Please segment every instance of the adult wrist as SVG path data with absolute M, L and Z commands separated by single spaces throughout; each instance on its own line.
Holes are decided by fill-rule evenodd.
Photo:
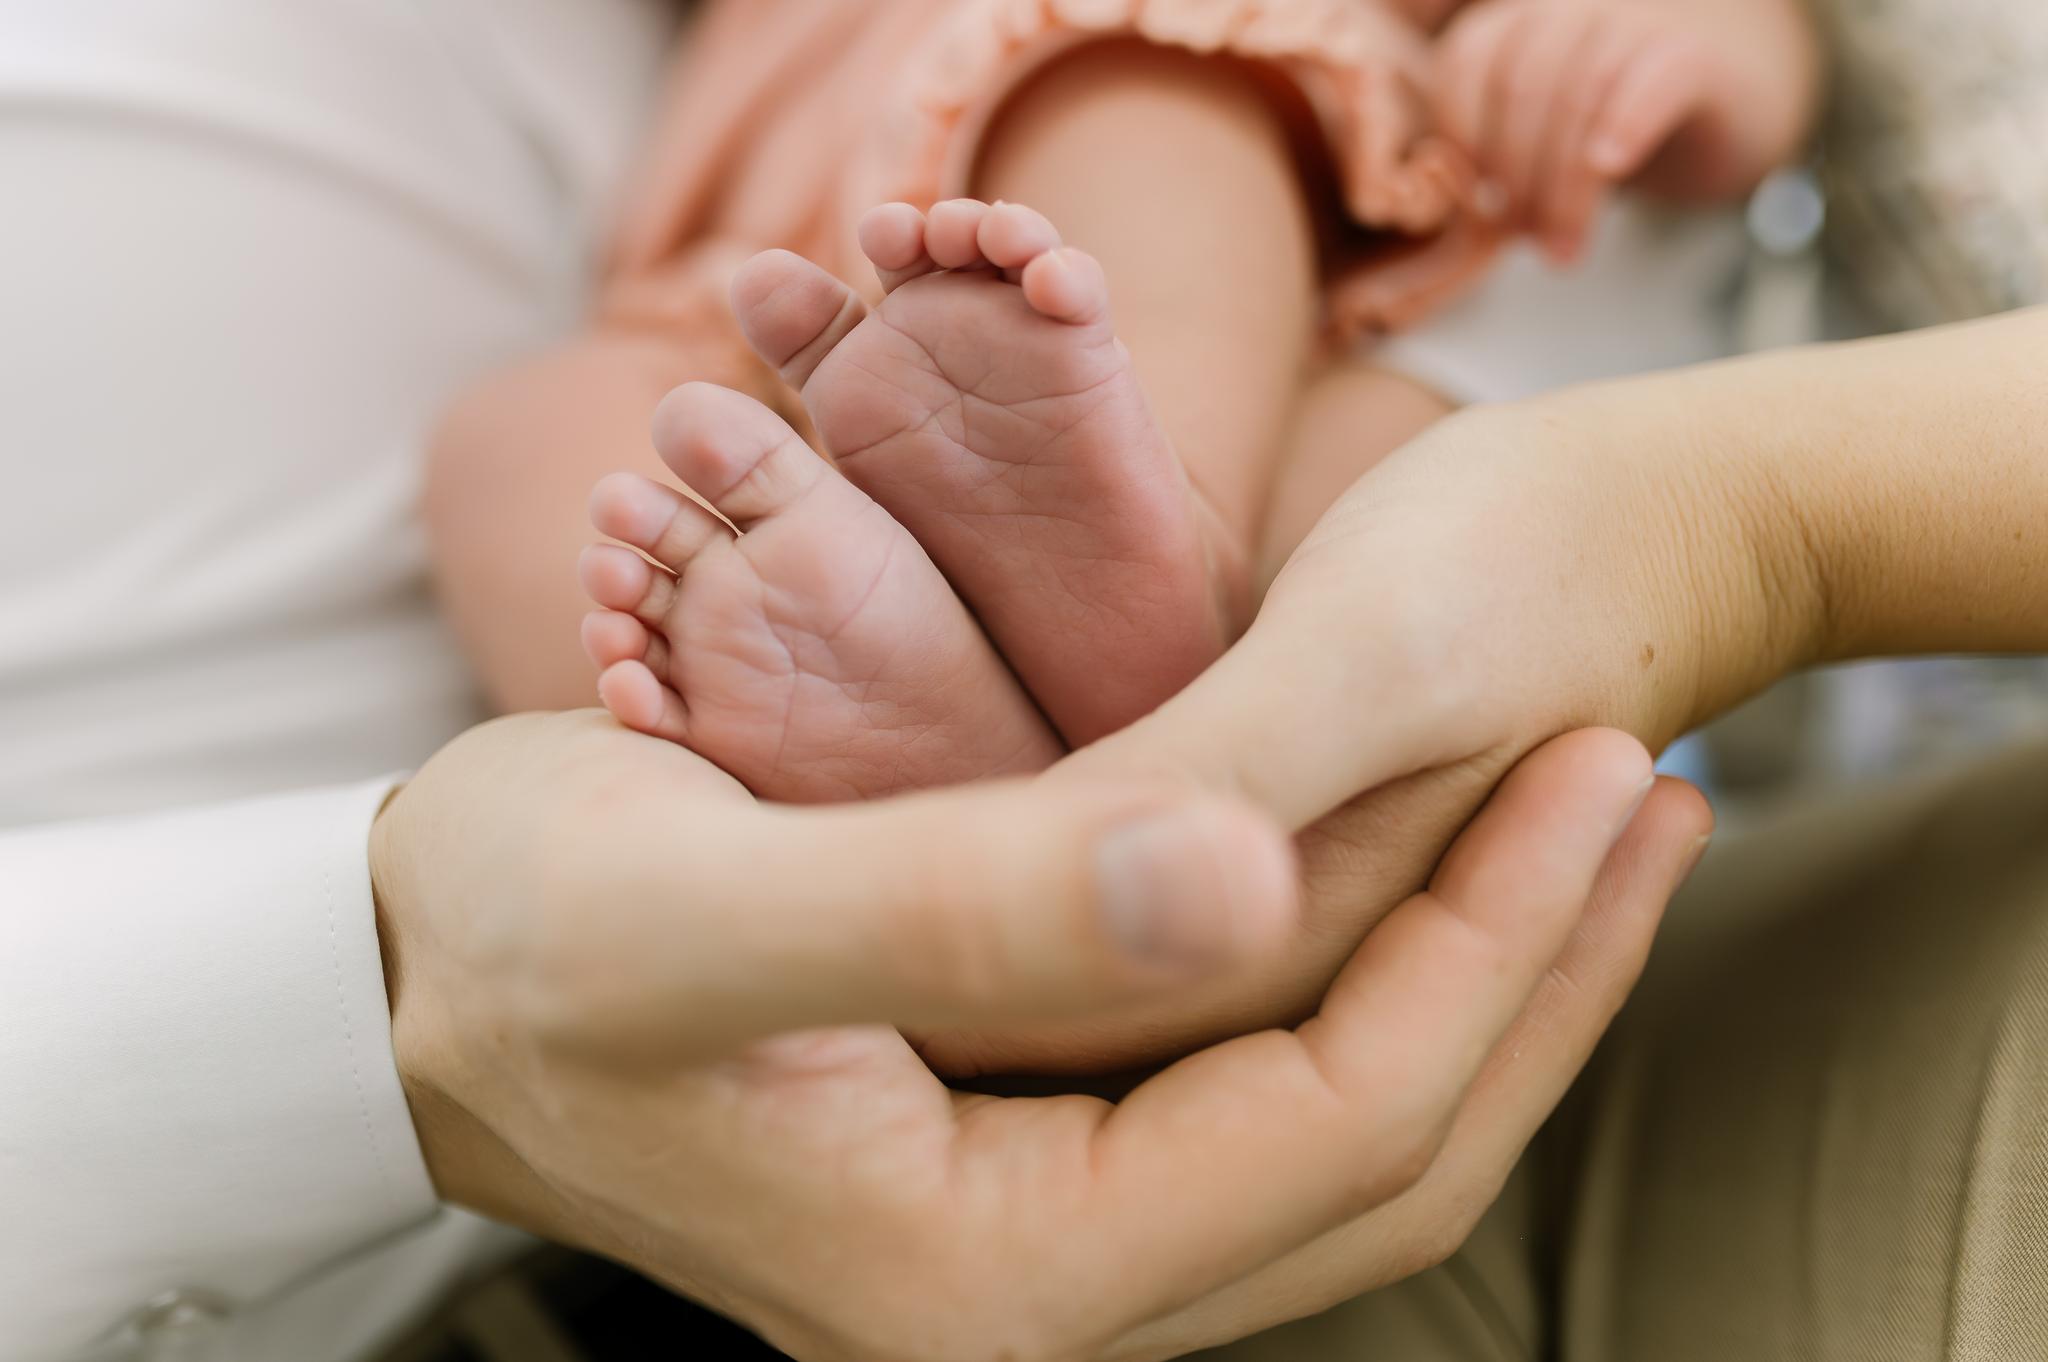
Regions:
M 2040 548 L 2040 526 L 2048 505 L 2048 392 L 2039 381 L 2038 358 L 2048 341 L 2048 309 L 2035 309 L 1962 325 L 1815 350 L 1800 355 L 1805 401 L 1786 427 L 1781 449 L 1793 496 L 1801 499 L 1827 606 L 1817 657 L 1826 661 L 1931 653 L 2033 653 L 2048 651 L 2048 556 Z
M 412 899 L 401 869 L 401 815 L 394 813 L 405 787 L 395 786 L 372 821 L 368 851 L 372 904 L 389 1008 L 394 1059 L 432 1181 L 442 1201 L 461 1200 L 450 1188 L 449 1161 L 441 1155 L 435 1135 L 447 1129 L 440 1084 L 433 1071 L 433 1060 L 442 1047 L 429 1041 L 432 1030 L 423 1023 L 419 983 L 410 971 L 415 955 L 410 927 Z
M 403 786 L 390 795 L 371 826 L 369 853 L 371 891 L 391 1017 L 393 1056 L 428 1175 L 439 1199 L 558 1242 L 579 1242 L 564 1204 L 486 1119 L 488 1067 L 478 1063 L 471 1044 L 478 1028 L 461 1024 L 449 1005 L 448 992 L 433 965 L 435 942 L 420 927 L 426 905 L 417 901 L 411 868 L 421 851 Z
M 480 1209 L 476 1202 L 492 1199 L 474 1176 L 480 1164 L 475 1155 L 486 1143 L 482 1125 L 449 1092 L 450 1036 L 431 1003 L 432 980 L 415 969 L 420 953 L 411 885 L 404 866 L 409 849 L 402 785 L 393 790 L 372 822 L 369 850 L 371 892 L 390 1013 L 394 1059 L 428 1171 L 440 1200 Z
M 1811 352 L 1727 362 L 1696 373 L 1677 426 L 1680 457 L 1694 454 L 1723 504 L 1736 551 L 1727 569 L 1735 575 L 1723 592 L 1744 616 L 1734 639 L 1747 646 L 1722 658 L 1722 688 L 1711 711 L 1696 716 L 1701 723 L 1827 655 L 1833 631 L 1835 570 L 1821 526 L 1828 500 L 1822 471 L 1804 453 L 1815 417 L 1818 375 L 1810 372 Z
M 1738 362 L 1577 388 L 1538 400 L 1538 417 L 1570 441 L 1563 453 L 1582 457 L 1580 476 L 1623 489 L 1623 496 L 1603 502 L 1615 522 L 1594 529 L 1624 537 L 1648 605 L 1642 639 L 1626 639 L 1644 675 L 1656 670 L 1648 714 L 1609 716 L 1656 745 L 1709 721 L 1821 657 L 1827 645 L 1830 614 L 1828 566 L 1811 526 L 1806 489 L 1781 469 L 1783 435 L 1800 402 L 1777 368 Z

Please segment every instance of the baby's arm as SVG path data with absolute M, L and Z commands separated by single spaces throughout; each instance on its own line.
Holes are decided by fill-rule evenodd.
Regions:
M 1717 202 L 1738 198 L 1796 155 L 1811 130 L 1821 85 L 1819 41 L 1801 0 L 1480 0 L 1462 7 L 1440 39 L 1436 94 L 1439 117 L 1450 134 L 1474 152 L 1509 222 L 1537 235 L 1559 260 L 1576 256 L 1608 188 L 1624 181 L 1680 202 Z
M 595 703 L 595 672 L 578 644 L 579 622 L 590 605 L 578 587 L 577 558 L 589 539 L 586 504 L 591 486 L 604 474 L 621 468 L 660 473 L 649 442 L 649 417 L 666 391 L 695 377 L 689 352 L 671 336 L 600 322 L 559 349 L 490 376 L 464 395 L 446 417 L 430 453 L 425 511 L 439 593 L 492 702 L 504 710 L 571 708 Z

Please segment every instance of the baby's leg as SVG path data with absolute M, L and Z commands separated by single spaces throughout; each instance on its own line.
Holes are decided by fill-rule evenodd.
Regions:
M 1316 377 L 1302 393 L 1256 547 L 1256 584 L 1261 593 L 1337 497 L 1381 460 L 1455 409 L 1441 394 L 1397 373 L 1358 359 L 1334 364 Z
M 427 457 L 424 515 L 440 600 L 492 705 L 501 710 L 573 708 L 590 702 L 596 675 L 577 644 L 577 625 L 590 604 L 577 586 L 576 565 L 590 534 L 584 507 L 592 483 L 618 469 L 661 471 L 648 440 L 648 418 L 666 391 L 691 380 L 734 381 L 730 366 L 705 365 L 702 354 L 667 334 L 600 324 L 557 348 L 476 383 L 444 416 Z
M 1196 488 L 1229 531 L 1225 541 L 1248 549 L 1258 536 L 1271 476 L 1308 370 L 1319 319 L 1316 233 L 1286 104 L 1267 80 L 1242 61 L 1119 41 L 1084 49 L 1047 70 L 1007 104 L 990 131 L 976 180 L 977 196 L 1029 203 L 1059 224 L 1067 239 L 1102 260 L 1120 329 L 1154 409 Z

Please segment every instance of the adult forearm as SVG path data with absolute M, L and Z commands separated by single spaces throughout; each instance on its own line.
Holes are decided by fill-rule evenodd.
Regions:
M 1962 652 L 2048 652 L 2048 373 L 2048 308 L 1978 323 L 1874 341 L 1801 349 L 1569 390 L 1456 418 L 1352 494 L 1353 506 L 1320 532 L 1328 539 L 1370 511 L 1374 534 L 1388 539 L 1389 499 L 1426 504 L 1422 516 L 1447 499 L 1461 518 L 1487 527 L 1467 557 L 1518 561 L 1516 575 L 1471 597 L 1490 621 L 1482 638 L 1515 665 L 1554 668 L 1558 682 L 1545 724 L 1613 722 L 1656 744 L 1700 725 L 1804 666 L 1869 657 Z M 1459 552 L 1454 531 L 1438 529 L 1435 555 Z M 1550 600 L 1514 585 L 1524 577 L 1559 595 Z M 1528 526 L 1543 526 L 1554 543 L 1527 540 Z M 1469 482 L 1490 489 L 1473 510 Z
M 1912 653 L 2048 651 L 2048 336 L 2048 310 L 2034 310 L 1986 322 L 1794 355 L 1772 364 L 1758 469 L 1763 496 L 1777 498 L 1810 554 L 1819 612 L 1813 623 L 1815 655 L 1823 661 Z
M 2048 383 L 2040 359 L 2048 350 L 2048 309 L 1883 340 L 1797 350 L 1564 393 L 1535 404 L 1573 441 L 1585 443 L 1602 477 L 1650 486 L 1672 562 L 1657 576 L 1674 597 L 1667 612 L 1699 640 L 1693 722 L 1702 721 L 1789 671 L 1812 663 L 1901 654 L 2048 651 Z

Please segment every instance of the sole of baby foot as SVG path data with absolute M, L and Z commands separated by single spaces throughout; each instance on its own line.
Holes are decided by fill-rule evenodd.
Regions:
M 1021 206 L 951 201 L 923 214 L 903 204 L 877 209 L 861 226 L 861 243 L 889 291 L 870 316 L 840 281 L 786 251 L 755 257 L 735 278 L 734 309 L 757 352 L 801 392 L 822 440 L 846 475 L 913 534 L 947 575 L 1047 717 L 1077 747 L 1133 722 L 1185 686 L 1219 654 L 1226 640 L 1225 602 L 1241 596 L 1242 559 L 1224 548 L 1152 410 L 1109 320 L 1107 281 L 1095 259 L 1063 245 L 1049 220 Z
M 713 509 L 657 482 L 624 473 L 605 479 L 591 495 L 592 520 L 599 532 L 632 546 L 600 545 L 585 551 L 583 585 L 601 611 L 585 621 L 584 645 L 603 670 L 599 694 L 625 725 L 681 743 L 725 769 L 763 799 L 825 803 L 1044 768 L 1060 754 L 1058 741 L 937 569 L 907 532 L 807 446 L 781 419 L 746 395 L 696 383 L 670 393 L 655 416 L 655 445 L 666 464 Z

